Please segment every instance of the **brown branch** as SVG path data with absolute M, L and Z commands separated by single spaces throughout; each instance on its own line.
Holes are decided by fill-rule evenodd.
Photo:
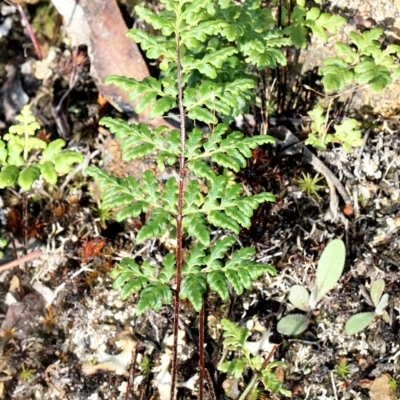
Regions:
M 40 256 L 43 253 L 39 250 L 37 250 L 33 252 L 26 255 L 22 257 L 0 266 L 0 272 L 2 272 L 13 268 L 19 266 L 19 265 L 30 261 Z
M 182 233 L 183 205 L 184 187 L 185 165 L 185 143 L 186 139 L 185 120 L 185 115 L 183 107 L 183 87 L 180 46 L 180 38 L 178 34 L 176 36 L 177 56 L 176 60 L 177 66 L 178 99 L 178 103 L 180 118 L 180 145 L 179 170 L 178 195 L 178 203 L 176 220 L 177 224 L 176 243 L 177 247 L 176 252 L 176 287 L 174 309 L 173 336 L 174 336 L 172 362 L 171 386 L 170 399 L 173 400 L 176 398 L 176 386 L 178 366 L 178 334 L 179 324 L 180 292 L 182 276 L 182 266 L 183 262 L 182 245 Z
M 25 12 L 22 7 L 18 4 L 15 4 L 8 0 L 4 0 L 6 3 L 17 9 L 21 16 L 21 17 L 25 24 L 26 29 L 34 47 L 36 54 L 40 61 L 41 59 L 42 61 L 43 57 L 39 46 L 34 33 L 27 17 Z
M 199 321 L 198 325 L 199 333 L 199 346 L 198 344 L 199 352 L 199 394 L 198 399 L 203 400 L 204 392 L 204 379 L 205 367 L 204 346 L 204 342 L 205 320 L 205 309 L 204 311 L 205 306 L 203 300 L 203 304 L 199 314 Z

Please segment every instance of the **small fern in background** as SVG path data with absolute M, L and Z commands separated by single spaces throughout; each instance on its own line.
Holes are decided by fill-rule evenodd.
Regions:
M 59 176 L 65 175 L 69 173 L 73 164 L 79 164 L 83 162 L 83 156 L 75 151 L 63 149 L 66 143 L 63 139 L 57 139 L 48 143 L 34 135 L 41 128 L 28 104 L 22 109 L 20 114 L 16 118 L 18 124 L 11 126 L 7 132 L 0 141 L 0 189 L 11 187 L 17 185 L 22 189 L 24 245 L 24 252 L 26 255 L 27 249 L 27 232 L 28 216 L 27 205 L 28 199 L 27 194 L 34 183 L 42 177 L 50 185 L 55 185 Z M 4 247 L 4 240 L 0 240 L 0 247 Z M 0 259 L 3 253 L 0 252 Z
M 52 185 L 56 184 L 58 176 L 69 173 L 72 165 L 77 163 L 78 164 L 83 162 L 83 156 L 73 151 L 63 149 L 66 143 L 63 139 L 57 139 L 48 143 L 34 136 L 36 132 L 41 128 L 31 111 L 29 106 L 25 106 L 16 118 L 19 123 L 10 127 L 9 132 L 4 135 L 3 140 L 0 140 L 0 165 L 2 166 L 0 174 L 0 189 L 13 186 L 16 182 L 26 192 L 31 188 L 34 182 L 42 176 L 45 181 Z

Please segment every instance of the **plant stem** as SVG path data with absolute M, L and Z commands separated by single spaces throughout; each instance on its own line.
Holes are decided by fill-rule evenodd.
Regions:
M 268 355 L 268 356 L 264 361 L 260 369 L 261 370 L 256 371 L 252 379 L 248 385 L 247 386 L 245 390 L 241 395 L 239 399 L 240 400 L 246 400 L 250 392 L 258 383 L 258 381 L 262 372 L 266 367 L 270 361 L 276 351 L 278 347 L 276 344 L 271 351 Z
M 181 145 L 179 161 L 178 203 L 177 206 L 177 215 L 176 219 L 177 223 L 176 246 L 176 286 L 174 310 L 174 315 L 173 332 L 174 338 L 172 362 L 171 387 L 170 399 L 174 400 L 176 396 L 175 390 L 176 386 L 178 365 L 178 333 L 179 325 L 180 291 L 182 276 L 182 229 L 183 207 L 184 184 L 185 166 L 185 142 L 186 138 L 185 123 L 185 115 L 183 107 L 183 90 L 180 45 L 179 27 L 180 19 L 178 15 L 175 29 L 177 56 L 176 60 L 177 66 L 178 99 L 178 103 L 180 118 L 180 145 Z
M 6 3 L 12 6 L 17 9 L 21 16 L 21 17 L 25 24 L 25 27 L 31 40 L 35 50 L 37 56 L 39 60 L 43 59 L 40 47 L 39 46 L 34 33 L 27 17 L 25 12 L 22 7 L 18 4 L 14 4 L 14 3 L 8 0 L 4 0 Z
M 28 199 L 27 194 L 24 190 L 22 197 L 22 206 L 23 234 L 23 254 L 27 256 L 28 248 Z
M 132 357 L 130 366 L 129 370 L 129 374 L 126 392 L 125 395 L 125 400 L 130 400 L 131 398 L 131 394 L 133 391 L 134 379 L 135 381 L 136 365 L 137 355 L 139 348 L 140 342 L 137 342 L 135 347 L 133 348 L 132 353 Z
M 205 323 L 204 301 L 203 304 L 199 314 L 199 322 L 198 326 L 199 332 L 199 346 L 198 344 L 199 352 L 199 394 L 198 398 L 199 400 L 203 400 L 204 386 L 204 364 L 205 366 L 204 357 L 204 334 L 205 326 L 204 321 Z

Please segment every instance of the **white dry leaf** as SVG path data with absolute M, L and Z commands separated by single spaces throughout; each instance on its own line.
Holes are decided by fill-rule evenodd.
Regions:
M 122 336 L 120 340 L 116 342 L 116 345 L 122 349 L 120 353 L 116 355 L 103 352 L 99 353 L 98 359 L 99 363 L 95 365 L 85 364 L 82 367 L 82 371 L 87 375 L 91 375 L 101 370 L 114 372 L 118 375 L 123 375 L 128 376 L 128 370 L 132 357 L 132 352 L 136 344 L 136 343 L 130 335 L 126 333 L 120 336 Z
M 13 18 L 11 17 L 7 17 L 1 25 L 0 23 L 0 38 L 5 37 L 7 36 L 10 31 L 12 27 L 13 22 Z
M 160 360 L 160 366 L 153 368 L 153 372 L 158 372 L 154 379 L 150 382 L 158 389 L 160 400 L 170 400 L 170 395 L 172 379 L 169 369 L 171 361 L 171 351 L 167 348 L 166 352 L 161 355 Z M 177 384 L 178 387 L 184 387 L 189 390 L 193 391 L 197 389 L 198 375 L 197 373 L 190 378 L 186 381 Z
M 257 341 L 245 341 L 245 347 L 253 356 L 257 356 L 261 352 L 268 352 L 268 353 L 272 351 L 275 345 L 268 340 L 272 336 L 272 332 L 264 327 L 257 321 L 256 321 L 254 325 L 253 329 L 261 333 L 262 334 L 261 338 Z
M 56 67 L 56 61 L 58 50 L 56 47 L 51 47 L 46 58 L 42 60 L 38 60 L 33 63 L 32 67 L 35 78 L 39 80 L 46 80 L 52 76 L 54 68 Z
M 380 166 L 379 156 L 376 152 L 371 158 L 371 153 L 365 153 L 363 154 L 362 165 L 362 169 L 365 174 L 370 177 L 374 177 L 376 179 L 380 179 L 382 175 L 382 173 L 380 169 L 379 170 Z
M 178 330 L 178 353 L 179 355 L 182 351 L 182 347 L 186 344 L 184 340 L 185 338 L 185 331 L 183 330 Z M 170 336 L 166 336 L 163 341 L 163 345 L 169 347 L 173 347 L 174 343 L 174 336 L 172 335 L 168 335 Z
M 169 366 L 171 362 L 171 352 L 167 349 L 166 353 L 162 354 L 160 358 L 160 362 L 161 362 L 159 366 L 153 369 L 154 372 L 158 371 L 158 373 L 155 377 L 151 382 L 157 389 L 159 393 L 160 400 L 170 400 L 171 383 L 172 379 L 169 370 Z

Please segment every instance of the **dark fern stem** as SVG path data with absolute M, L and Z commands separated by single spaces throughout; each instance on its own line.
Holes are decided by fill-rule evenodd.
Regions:
M 204 358 L 204 343 L 205 321 L 205 306 L 204 301 L 201 310 L 199 314 L 199 325 L 198 323 L 199 331 L 199 386 L 199 395 L 198 399 L 203 400 L 204 388 L 205 361 Z
M 183 94 L 182 73 L 180 47 L 180 39 L 178 33 L 176 38 L 177 52 L 177 60 L 178 104 L 180 116 L 180 137 L 181 151 L 179 161 L 179 173 L 177 219 L 177 236 L 176 265 L 176 286 L 174 310 L 174 321 L 173 330 L 174 338 L 172 364 L 172 377 L 170 398 L 173 400 L 176 398 L 175 392 L 178 366 L 178 334 L 179 324 L 180 292 L 182 277 L 182 231 L 184 184 L 185 166 L 185 142 L 186 138 L 185 121 L 185 116 L 183 106 Z

